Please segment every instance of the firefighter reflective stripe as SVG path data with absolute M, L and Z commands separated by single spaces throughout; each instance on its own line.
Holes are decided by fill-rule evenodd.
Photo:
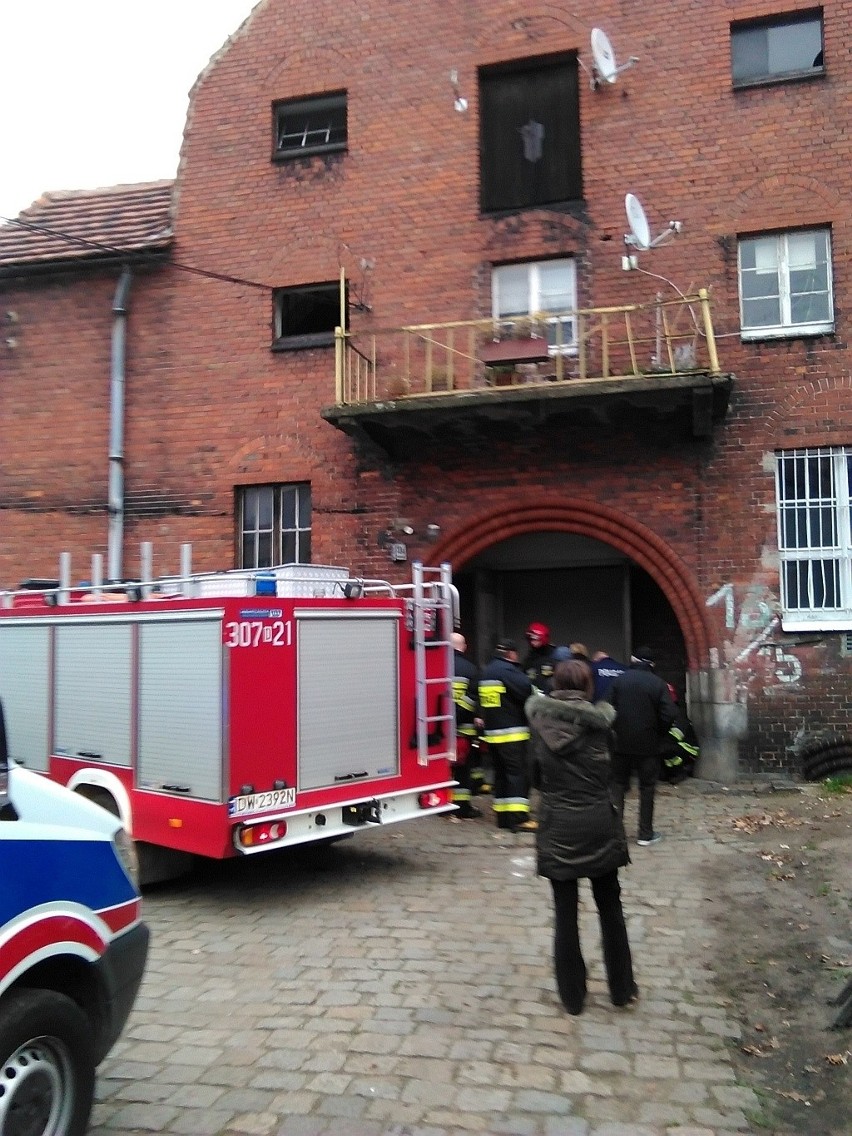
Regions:
M 455 804 L 468 804 L 471 802 L 472 794 L 471 790 L 463 787 L 460 785 L 456 785 L 452 791 L 452 802 Z
M 475 725 L 471 723 L 472 724 L 462 724 L 457 726 L 456 731 L 457 735 L 465 736 L 472 739 L 477 737 L 478 731 Z
M 525 726 L 513 726 L 500 729 L 486 729 L 484 732 L 484 737 L 490 745 L 494 745 L 515 742 L 524 742 L 529 740 L 530 736 L 529 728 Z
M 456 677 L 453 681 L 453 699 L 455 704 L 460 708 L 471 713 L 475 711 L 476 706 L 475 702 L 469 693 L 469 679 Z
M 682 754 L 685 754 L 694 759 L 699 756 L 699 747 L 686 742 L 684 732 L 677 726 L 672 726 L 669 731 L 669 735 L 675 742 L 679 751 L 664 759 L 664 764 L 668 767 L 675 767 L 683 762 Z
M 480 706 L 484 709 L 492 709 L 499 708 L 502 703 L 502 696 L 507 693 L 505 685 L 501 681 L 493 679 L 482 679 L 479 684 L 479 692 Z
M 503 799 L 495 799 L 493 803 L 493 811 L 497 814 L 504 814 L 519 813 L 528 814 L 529 810 L 529 800 L 526 798 L 505 798 Z

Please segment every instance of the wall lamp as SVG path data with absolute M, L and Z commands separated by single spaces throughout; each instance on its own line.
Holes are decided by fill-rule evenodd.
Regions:
M 423 528 L 418 528 L 405 518 L 395 518 L 388 528 L 379 532 L 377 540 L 378 546 L 387 550 L 392 561 L 405 561 L 408 557 L 408 545 L 425 542 L 435 543 L 441 536 L 441 526 L 434 522 L 426 524 Z

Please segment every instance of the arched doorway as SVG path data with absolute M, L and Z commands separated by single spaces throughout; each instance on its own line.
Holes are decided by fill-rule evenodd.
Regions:
M 691 573 L 669 546 L 649 528 L 631 517 L 607 506 L 592 502 L 570 502 L 495 511 L 470 520 L 462 531 L 449 534 L 434 550 L 432 558 L 435 562 L 445 560 L 452 563 L 456 572 L 462 573 L 494 547 L 518 538 L 538 534 L 575 534 L 614 550 L 619 559 L 633 563 L 649 577 L 670 606 L 683 639 L 687 670 L 697 670 L 707 666 L 709 661 L 709 635 L 705 620 L 705 608 Z
M 519 595 L 525 604 L 539 601 L 553 570 L 564 583 L 570 572 L 578 582 L 583 572 L 609 572 L 621 623 L 600 623 L 603 637 L 614 638 L 620 626 L 624 651 L 644 640 L 663 647 L 661 673 L 686 693 L 692 718 L 701 738 L 701 776 L 732 783 L 738 776 L 739 740 L 748 728 L 746 706 L 738 701 L 727 672 L 714 661 L 705 604 L 690 570 L 665 541 L 644 524 L 613 508 L 593 502 L 573 501 L 496 510 L 468 520 L 463 529 L 448 533 L 433 550 L 431 561 L 452 563 L 466 609 L 462 614 L 477 625 L 477 637 L 487 638 L 489 632 L 522 633 L 528 612 L 509 614 Z M 565 535 L 583 539 L 574 562 L 565 561 Z M 561 564 L 551 566 L 541 549 L 560 549 Z M 489 586 L 488 573 L 504 576 L 491 588 L 495 595 L 482 601 Z M 476 644 L 478 654 L 489 652 L 493 640 Z M 526 581 L 509 578 L 514 570 L 527 575 Z M 611 643 L 586 643 L 590 649 L 611 647 Z M 597 618 L 602 610 L 598 593 L 593 614 Z M 483 602 L 491 604 L 492 614 L 481 615 Z M 564 608 L 566 627 L 575 614 Z M 498 616 L 507 626 L 496 627 Z

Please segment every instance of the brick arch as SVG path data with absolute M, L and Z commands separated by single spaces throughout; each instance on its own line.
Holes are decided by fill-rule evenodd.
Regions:
M 542 531 L 570 532 L 596 539 L 620 551 L 645 570 L 660 587 L 674 611 L 684 638 L 689 670 L 695 670 L 709 665 L 710 644 L 703 599 L 688 568 L 665 542 L 650 529 L 625 514 L 597 502 L 573 502 L 526 506 L 498 510 L 484 514 L 436 545 L 430 557 L 434 564 L 449 560 L 457 569 L 494 544 L 509 538 Z
M 852 377 L 848 373 L 831 376 L 821 376 L 801 383 L 789 391 L 785 398 L 776 405 L 766 418 L 767 435 L 776 444 L 783 443 L 784 448 L 801 447 L 809 445 L 842 445 L 848 440 L 847 420 L 849 400 L 852 393 Z

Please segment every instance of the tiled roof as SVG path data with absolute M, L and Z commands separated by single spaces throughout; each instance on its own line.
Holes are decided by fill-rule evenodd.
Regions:
M 20 214 L 14 223 L 0 225 L 0 270 L 18 266 L 28 267 L 58 262 L 88 260 L 116 254 L 152 251 L 167 248 L 171 242 L 170 205 L 173 182 L 169 180 L 111 187 L 94 190 L 47 192 Z

